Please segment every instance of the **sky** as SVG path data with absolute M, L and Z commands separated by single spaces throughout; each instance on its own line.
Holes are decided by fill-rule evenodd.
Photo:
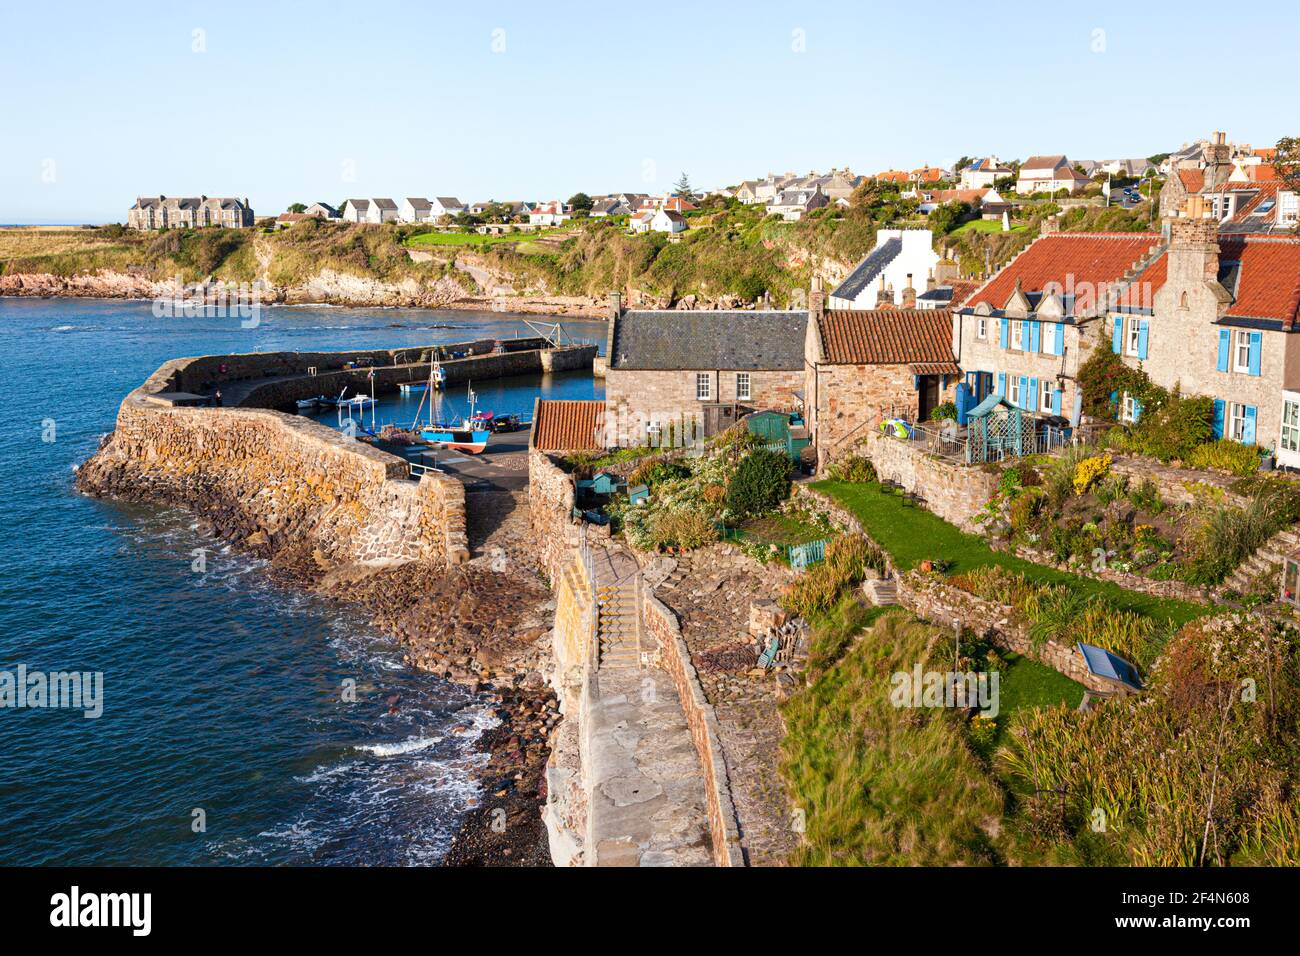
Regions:
M 567 198 L 575 192 L 664 191 L 685 171 L 696 188 L 712 188 L 776 172 L 849 167 L 856 173 L 952 163 L 963 155 L 995 154 L 1006 160 L 1059 152 L 1080 160 L 1152 155 L 1223 128 L 1231 140 L 1261 146 L 1300 132 L 1294 62 L 1300 43 L 1300 21 L 1290 0 L 1255 0 L 1245 22 L 1217 3 L 1025 4 L 838 2 L 490 2 L 137 2 L 1 1 L 0 223 L 121 222 L 138 194 L 248 196 L 259 215 L 276 214 L 295 201 L 340 203 L 347 197 L 455 196 L 463 201 Z

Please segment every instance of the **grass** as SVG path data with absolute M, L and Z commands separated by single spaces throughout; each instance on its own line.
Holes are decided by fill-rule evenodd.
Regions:
M 796 545 L 823 539 L 829 537 L 824 529 L 794 515 L 777 512 L 772 514 L 746 520 L 738 530 L 742 531 L 746 538 L 761 544 Z
M 1001 673 L 999 691 L 998 737 L 995 743 L 1001 743 L 1014 715 L 1027 709 L 1064 704 L 1076 709 L 1082 700 L 1084 687 L 1047 666 L 1020 655 L 1006 654 L 1006 665 Z
M 945 559 L 953 562 L 951 573 L 961 573 L 988 566 L 998 566 L 1024 574 L 1030 579 L 1045 583 L 1064 583 L 1083 592 L 1105 596 L 1118 608 L 1182 624 L 1205 613 L 1203 605 L 1126 590 L 1111 582 L 1095 580 L 1045 567 L 1004 552 L 993 550 L 981 537 L 965 533 L 923 508 L 904 505 L 901 497 L 883 493 L 878 483 L 848 483 L 821 481 L 812 486 L 832 496 L 850 510 L 880 547 L 889 553 L 900 570 L 909 570 L 925 559 Z
M 952 231 L 951 235 L 961 235 L 969 233 L 1002 233 L 1002 225 L 1000 220 L 981 220 L 968 221 Z M 1020 224 L 1012 223 L 1010 231 L 1016 232 L 1025 230 L 1029 228 L 1026 224 Z
M 788 732 L 782 743 L 781 771 L 805 823 L 804 840 L 791 861 L 797 865 L 830 866 L 891 865 L 989 865 L 1003 861 L 997 824 L 1003 813 L 1005 794 L 967 743 L 960 717 L 951 710 L 896 707 L 890 702 L 891 676 L 924 659 L 937 630 L 896 611 L 882 615 L 843 657 L 782 707 Z
M 427 232 L 412 237 L 406 242 L 406 246 L 417 248 L 427 246 L 489 246 L 504 243 L 516 243 L 535 238 L 535 234 L 529 232 L 509 233 L 498 235 L 487 235 L 475 233 Z

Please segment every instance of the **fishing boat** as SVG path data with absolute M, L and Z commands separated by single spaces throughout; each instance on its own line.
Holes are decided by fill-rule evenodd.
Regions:
M 492 413 L 475 413 L 475 407 L 477 396 L 470 385 L 467 390 L 467 397 L 469 404 L 469 415 L 456 423 L 438 423 L 431 420 L 428 425 L 419 429 L 420 436 L 426 440 L 445 447 L 473 454 L 479 454 L 486 449 L 492 430 Z M 432 418 L 432 404 L 429 411 Z
M 296 407 L 300 410 L 306 411 L 316 409 L 319 405 L 320 400 L 319 397 L 300 399 L 296 401 Z
M 435 362 L 432 366 L 429 380 L 424 382 L 409 382 L 399 384 L 399 390 L 403 393 L 409 393 L 430 390 L 442 390 L 446 380 L 446 373 L 439 363 Z
M 342 409 L 364 409 L 376 404 L 376 399 L 366 395 L 357 395 L 350 398 L 343 399 L 339 399 L 335 404 Z

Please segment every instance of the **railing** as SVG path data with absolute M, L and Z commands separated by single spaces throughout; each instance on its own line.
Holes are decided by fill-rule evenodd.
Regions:
M 421 478 L 427 474 L 441 474 L 445 473 L 438 467 L 418 462 L 408 462 L 410 471 L 408 475 L 412 478 Z
M 1016 436 L 1004 436 L 987 440 L 952 421 L 941 425 L 911 423 L 900 417 L 898 421 L 903 422 L 911 436 L 905 439 L 886 429 L 885 436 L 908 442 L 918 450 L 964 464 L 977 464 L 1052 452 L 1071 443 L 1070 430 L 1037 424 L 1034 419 L 1027 417 L 1022 422 L 1023 434 Z
M 788 557 L 791 569 L 800 570 L 824 560 L 826 548 L 829 542 L 824 539 L 803 544 L 790 546 L 788 550 Z

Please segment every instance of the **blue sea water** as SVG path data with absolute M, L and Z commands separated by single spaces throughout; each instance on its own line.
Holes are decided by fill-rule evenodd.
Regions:
M 219 317 L 155 318 L 148 302 L 0 299 L 0 371 L 7 386 L 0 424 L 0 480 L 5 510 L 0 522 L 0 672 L 88 671 L 103 674 L 103 714 L 95 720 L 69 709 L 0 709 L 0 864 L 433 864 L 444 855 L 461 817 L 477 798 L 473 740 L 495 720 L 488 707 L 458 687 L 404 667 L 398 647 L 354 611 L 270 584 L 257 563 L 200 534 L 193 517 L 181 511 L 89 499 L 73 490 L 73 470 L 111 429 L 120 399 L 167 358 L 220 352 L 401 347 L 528 333 L 517 318 L 493 313 L 316 307 L 266 308 L 256 329 Z M 530 414 L 534 395 L 587 399 L 602 394 L 589 375 L 569 374 L 479 383 L 483 409 Z M 566 331 L 580 339 L 603 341 L 603 323 L 565 319 Z M 343 700 L 347 680 L 356 681 L 356 703 Z M 406 413 L 400 404 L 384 405 L 394 421 Z

